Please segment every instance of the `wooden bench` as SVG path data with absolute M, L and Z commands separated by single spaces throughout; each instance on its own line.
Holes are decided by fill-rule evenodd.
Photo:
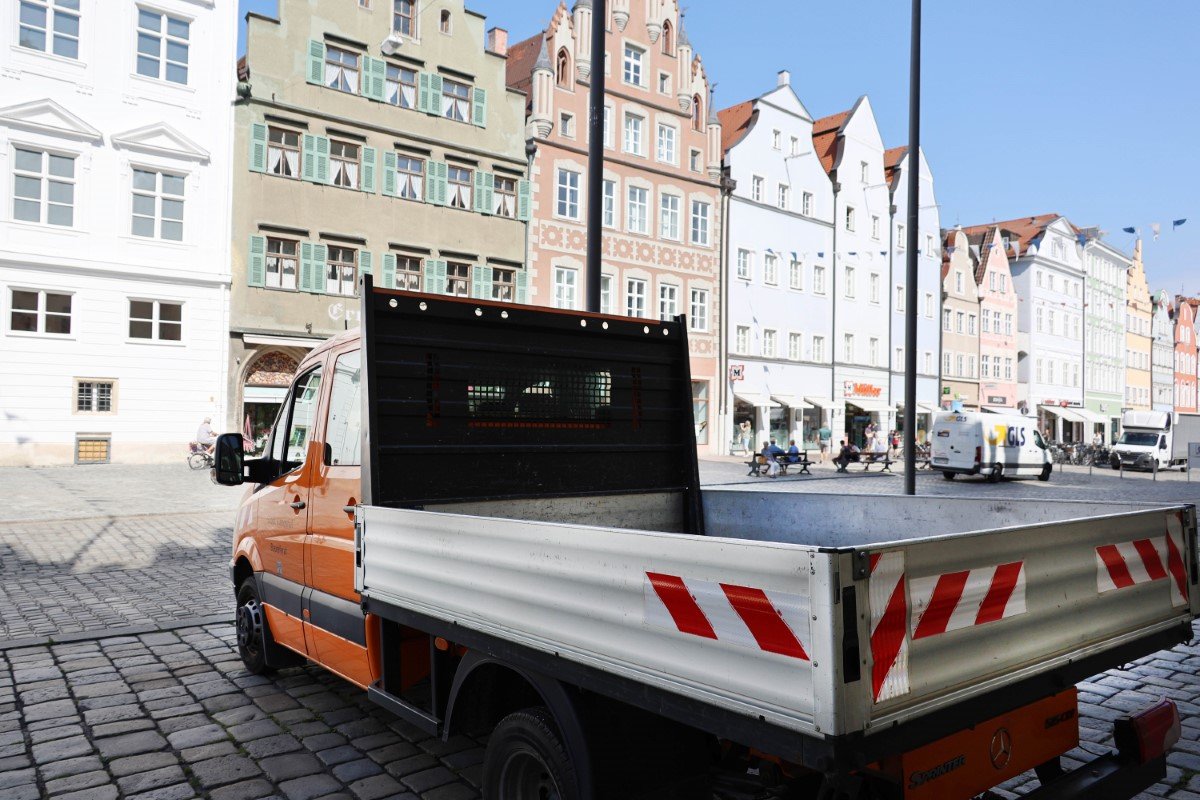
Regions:
M 861 452 L 859 461 L 863 466 L 863 472 L 868 471 L 871 464 L 883 463 L 882 472 L 889 472 L 893 461 L 887 451 L 883 452 Z
M 798 461 L 789 461 L 786 454 L 777 458 L 776 462 L 779 467 L 779 474 L 787 476 L 789 467 L 800 467 L 800 474 L 811 474 L 809 467 L 815 463 L 808 458 L 806 450 L 799 455 Z M 748 469 L 747 476 L 762 476 L 767 474 L 768 463 L 765 457 L 760 454 L 755 456 L 753 460 L 744 462 Z

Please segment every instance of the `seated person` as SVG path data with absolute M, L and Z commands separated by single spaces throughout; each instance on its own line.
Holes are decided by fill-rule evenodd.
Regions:
M 882 436 L 877 436 L 872 440 L 871 453 L 877 456 L 885 454 L 887 451 L 887 444 L 885 440 Z
M 768 442 L 764 442 L 761 454 L 767 465 L 767 476 L 773 478 L 777 477 L 779 470 L 779 465 L 777 459 L 777 455 L 783 452 L 773 441 Z
M 789 447 L 787 451 L 787 459 L 789 463 L 798 463 L 800 460 L 800 452 L 794 440 L 789 440 Z
M 854 444 L 848 444 L 846 440 L 840 440 L 840 449 L 839 454 L 834 460 L 839 472 L 847 472 L 846 467 L 850 463 L 859 461 L 859 449 Z

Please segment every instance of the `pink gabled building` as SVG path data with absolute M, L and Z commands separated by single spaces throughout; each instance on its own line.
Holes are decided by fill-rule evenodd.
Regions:
M 608 20 L 594 20 L 590 0 L 577 0 L 571 11 L 561 2 L 545 30 L 511 47 L 508 56 L 508 85 L 527 95 L 527 137 L 531 152 L 532 203 L 527 262 L 531 304 L 580 309 L 586 306 L 587 133 L 589 76 L 606 65 L 602 310 L 606 313 L 657 319 L 687 314 L 697 441 L 703 451 L 723 445 L 715 431 L 716 394 L 719 390 L 720 275 L 721 127 L 709 104 L 709 82 L 684 30 L 677 0 L 610 0 Z M 593 24 L 606 24 L 606 56 L 589 52 Z
M 1015 410 L 1017 403 L 1018 324 L 1017 320 L 1019 299 L 1013 284 L 1008 255 L 1009 249 L 1019 246 L 1017 236 L 995 225 L 987 225 L 964 229 L 976 266 L 975 277 L 980 297 L 980 406 Z

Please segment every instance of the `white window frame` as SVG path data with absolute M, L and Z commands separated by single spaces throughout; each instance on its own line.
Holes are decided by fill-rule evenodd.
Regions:
M 802 333 L 796 332 L 788 332 L 788 359 L 794 361 L 799 361 L 803 360 L 803 337 Z
M 186 205 L 186 190 L 187 174 L 164 169 L 133 164 L 131 168 L 131 199 L 130 212 L 131 224 L 130 231 L 133 236 L 143 239 L 155 239 L 163 241 L 183 242 Z M 149 198 L 154 207 L 151 214 L 139 213 L 136 206 L 138 197 Z M 142 188 L 137 186 L 138 173 L 153 175 L 154 187 L 150 189 Z M 139 219 L 149 219 L 152 231 L 148 234 L 134 232 L 133 225 Z M 168 177 L 178 179 L 182 185 L 181 194 L 167 193 L 166 181 Z M 178 219 L 167 219 L 165 215 L 169 203 L 178 203 L 180 208 Z M 167 224 L 178 225 L 178 237 L 165 235 Z
M 5 295 L 6 299 L 4 322 L 4 329 L 8 335 L 24 337 L 44 337 L 56 339 L 74 339 L 76 335 L 76 313 L 75 292 L 61 289 L 50 289 L 19 285 L 10 285 Z M 16 291 L 37 294 L 37 309 L 15 309 L 13 295 Z M 14 313 L 33 314 L 36 320 L 35 331 L 16 330 L 12 325 L 12 317 Z M 65 314 L 58 312 L 52 312 L 47 309 L 47 294 L 65 296 L 69 298 L 70 310 Z M 46 331 L 46 323 L 49 316 L 67 318 L 69 331 L 65 333 Z
M 753 175 L 751 183 L 751 199 L 755 202 L 762 202 L 762 196 L 765 182 L 763 176 Z
M 778 185 L 778 191 L 777 204 L 780 209 L 784 210 L 788 210 L 790 205 L 790 187 L 787 185 L 782 183 Z
M 709 289 L 692 287 L 689 292 L 689 330 L 706 333 L 709 329 Z
M 152 6 L 136 5 L 136 10 L 134 46 L 134 73 L 142 78 L 188 87 L 190 72 L 191 38 L 193 19 L 174 12 L 168 12 Z M 158 17 L 158 30 L 143 27 L 143 14 Z M 157 39 L 156 53 L 143 52 L 143 39 Z M 187 25 L 187 36 L 171 32 L 171 22 Z M 143 71 L 143 59 L 155 61 L 155 74 L 149 74 Z M 184 49 L 184 61 L 170 57 L 172 46 Z M 169 76 L 171 68 L 183 70 L 183 81 L 177 80 Z
M 627 277 L 625 289 L 626 303 L 626 316 L 641 318 L 646 318 L 646 293 L 648 282 L 645 278 Z
M 656 145 L 656 160 L 662 163 L 677 165 L 678 149 L 678 130 L 674 126 L 661 122 L 657 124 Z
M 753 251 L 743 248 L 739 248 L 737 252 L 736 273 L 738 279 L 750 281 L 753 280 L 754 264 L 754 255 Z
M 651 191 L 646 187 L 630 185 L 627 189 L 626 196 L 626 232 L 644 235 L 649 235 L 649 225 L 648 214 Z M 636 215 L 640 208 L 640 216 Z
M 749 354 L 750 344 L 750 330 L 749 326 L 737 325 L 735 331 L 735 352 L 742 354 Z
M 79 154 L 51 147 L 13 142 L 12 157 L 12 171 L 11 218 L 15 223 L 40 225 L 57 228 L 77 229 L 77 198 Z M 17 177 L 38 181 L 38 187 L 38 220 L 17 219 L 16 204 L 18 199 L 34 202 L 26 198 L 17 198 Z M 39 163 L 37 172 L 17 167 L 18 150 L 38 154 Z M 69 186 L 71 197 L 70 204 L 50 201 L 50 185 Z M 71 173 L 70 177 L 51 174 L 51 157 L 71 160 Z M 71 219 L 69 224 L 49 221 L 49 214 L 51 205 L 60 208 L 69 208 Z
M 681 241 L 682 234 L 681 225 L 681 215 L 682 199 L 679 195 L 663 192 L 660 196 L 659 234 L 661 238 L 676 241 Z
M 624 115 L 623 132 L 623 151 L 630 154 L 644 157 L 646 144 L 645 139 L 646 116 L 628 111 Z
M 803 192 L 802 194 L 801 215 L 811 217 L 812 215 L 812 207 L 814 196 L 811 192 Z
M 804 291 L 804 265 L 801 260 L 793 258 L 789 263 L 789 288 L 793 290 L 800 291 Z
M 555 308 L 572 310 L 578 308 L 578 278 L 579 270 L 575 268 L 555 265 L 553 275 L 552 301 Z
M 73 61 L 79 61 L 80 33 L 83 15 L 81 7 L 71 8 L 54 0 L 24 0 L 24 4 L 43 10 L 45 16 L 44 27 L 38 27 L 30 22 L 25 22 L 20 19 L 22 1 L 18 0 L 17 5 L 17 46 L 23 49 Z M 44 40 L 42 48 L 34 47 L 24 41 L 23 29 L 40 32 Z M 75 20 L 75 32 L 59 31 L 57 23 L 59 16 Z M 74 48 L 74 56 L 58 51 L 59 42 L 72 43 Z
M 691 205 L 690 238 L 691 244 L 698 246 L 710 246 L 711 214 L 711 203 L 706 201 L 693 199 Z
M 813 294 L 824 296 L 827 292 L 825 277 L 825 267 L 822 265 L 813 265 Z
M 180 300 L 163 300 L 144 297 L 127 297 L 126 340 L 131 343 L 181 346 L 185 345 L 183 324 L 185 303 Z M 128 328 L 136 321 L 141 322 L 149 322 L 151 326 L 151 335 L 147 337 L 134 337 Z M 133 317 L 133 306 L 134 302 L 143 303 L 149 303 L 151 307 L 151 317 Z M 179 306 L 179 320 L 162 320 L 162 309 L 163 305 Z M 179 329 L 179 339 L 162 339 L 162 327 L 164 325 L 177 325 Z
M 679 312 L 680 288 L 677 284 L 667 283 L 659 283 L 658 310 L 658 320 L 663 321 L 671 321 Z
M 563 167 L 559 167 L 556 172 L 556 178 L 555 217 L 576 221 L 580 219 L 580 192 L 582 180 L 582 176 L 580 172 Z
M 761 355 L 765 358 L 777 358 L 777 351 L 778 335 L 777 330 L 768 328 L 762 330 L 761 349 Z
M 825 363 L 825 336 L 814 335 L 812 338 L 813 361 L 819 363 Z
M 617 184 L 616 180 L 604 179 L 602 186 L 602 226 L 608 228 L 616 228 L 616 223 L 615 218 L 617 205 L 616 198 L 616 188 Z
M 623 83 L 641 88 L 646 88 L 646 50 L 631 43 L 625 42 L 623 48 L 622 79 Z

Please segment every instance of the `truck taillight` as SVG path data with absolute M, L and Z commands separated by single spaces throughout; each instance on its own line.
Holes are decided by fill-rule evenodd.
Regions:
M 982 447 L 978 445 L 975 449 L 975 454 L 974 463 L 977 465 L 981 463 L 982 457 Z
M 1181 726 L 1179 712 L 1174 702 L 1164 699 L 1156 704 L 1130 716 L 1119 719 L 1114 723 L 1114 738 L 1121 754 L 1140 763 L 1146 763 L 1162 756 L 1180 740 Z

